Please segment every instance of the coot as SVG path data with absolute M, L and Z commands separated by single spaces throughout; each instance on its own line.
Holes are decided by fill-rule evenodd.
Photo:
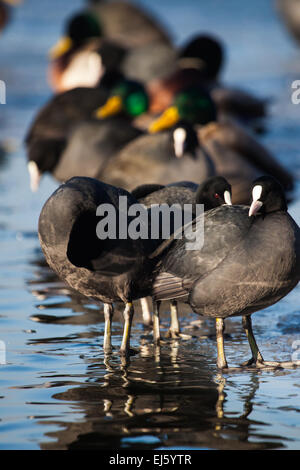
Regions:
M 196 313 L 216 319 L 218 367 L 223 368 L 227 367 L 223 341 L 224 321 L 228 316 L 243 316 L 243 325 L 246 331 L 253 357 L 247 364 L 253 363 L 260 367 L 271 366 L 284 366 L 284 363 L 264 362 L 256 344 L 251 325 L 251 313 L 274 304 L 290 292 L 300 280 L 300 229 L 287 211 L 286 199 L 281 185 L 271 176 L 263 176 L 254 181 L 252 187 L 252 207 L 223 205 L 207 212 L 194 221 L 199 223 L 204 216 L 204 243 L 201 249 L 186 250 L 186 238 L 170 241 L 169 249 L 163 259 L 153 287 L 153 296 L 156 301 L 185 297 L 192 308 Z
M 183 210 L 185 204 L 190 205 L 194 218 L 196 214 L 195 207 L 196 204 L 204 204 L 204 212 L 224 204 L 231 204 L 231 187 L 225 178 L 221 176 L 214 176 L 207 179 L 199 185 L 191 182 L 183 182 L 173 183 L 166 186 L 156 185 L 142 185 L 136 188 L 132 193 L 138 200 L 142 204 L 149 208 L 154 204 L 167 204 L 171 206 L 174 204 L 180 205 Z M 180 328 L 178 318 L 177 300 L 172 299 L 170 303 L 170 308 L 171 320 L 170 327 L 167 333 L 167 337 L 176 338 L 181 337 L 186 338 L 187 336 L 180 333 Z M 160 335 L 158 318 L 156 314 L 154 325 L 154 335 L 157 342 L 158 342 Z M 154 302 L 154 311 L 157 313 L 159 306 Z M 145 322 L 149 321 L 149 317 Z
M 125 236 L 119 233 L 119 229 L 124 231 L 124 227 L 119 222 L 125 214 L 126 208 L 119 206 L 119 197 L 127 198 L 128 209 L 138 201 L 125 190 L 108 185 L 95 179 L 84 177 L 74 177 L 61 186 L 52 194 L 43 207 L 39 219 L 38 233 L 42 249 L 49 265 L 66 283 L 79 292 L 98 302 L 104 302 L 105 329 L 104 346 L 105 350 L 110 350 L 111 323 L 113 311 L 113 303 L 118 301 L 125 303 L 124 318 L 124 331 L 120 351 L 125 354 L 129 353 L 130 332 L 133 315 L 133 300 L 148 296 L 151 292 L 152 274 L 157 258 L 148 256 L 160 241 L 148 239 L 136 239 L 126 236 L 128 227 L 133 218 L 128 216 L 125 226 Z M 109 233 L 106 239 L 105 234 L 109 229 L 104 227 L 109 221 L 101 218 L 97 209 L 102 204 L 103 214 L 107 220 L 106 209 L 112 217 L 116 214 L 117 218 L 111 221 L 111 228 L 115 233 Z M 101 239 L 98 238 L 98 225 L 102 221 Z

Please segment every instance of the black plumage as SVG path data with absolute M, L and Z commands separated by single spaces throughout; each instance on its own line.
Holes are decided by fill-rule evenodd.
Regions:
M 204 181 L 215 174 L 215 168 L 210 158 L 198 141 L 197 136 L 191 125 L 187 127 L 184 122 L 180 121 L 178 123 L 166 131 L 155 134 L 146 133 L 132 140 L 112 159 L 107 164 L 105 171 L 101 176 L 102 179 L 110 184 L 123 187 L 130 191 L 134 190 L 138 181 L 143 184 L 160 184 L 164 185 L 183 180 L 192 181 L 198 183 Z M 177 140 L 177 131 L 184 131 L 186 137 L 179 148 Z
M 101 120 L 95 118 L 96 110 L 102 107 L 117 87 L 123 87 L 125 96 L 143 88 L 139 83 L 124 79 L 120 74 L 116 73 L 104 84 L 97 88 L 76 88 L 52 97 L 37 114 L 32 123 L 25 139 L 31 184 L 33 190 L 37 189 L 42 173 L 50 172 L 58 181 L 62 182 L 74 176 L 100 177 L 100 169 L 108 157 L 119 151 L 134 138 L 139 136 L 143 133 L 134 126 L 126 112 Z
M 68 284 L 80 293 L 105 304 L 104 312 L 106 324 L 104 346 L 106 350 L 110 350 L 110 337 L 113 302 L 120 301 L 125 304 L 124 319 L 124 333 L 121 348 L 121 353 L 128 353 L 129 349 L 130 331 L 133 314 L 132 301 L 149 295 L 151 291 L 152 273 L 157 258 L 149 256 L 160 241 L 145 240 L 141 239 L 134 240 L 129 237 L 122 239 L 118 236 L 119 224 L 119 197 L 126 196 L 128 207 L 138 202 L 127 191 L 102 183 L 95 179 L 82 177 L 74 177 L 59 187 L 50 197 L 45 204 L 40 215 L 38 232 L 41 245 L 46 259 L 51 268 Z M 100 204 L 109 204 L 116 212 L 116 238 L 99 239 L 96 230 L 97 224 L 103 219 L 96 214 L 97 209 Z M 134 217 L 128 217 L 128 226 Z
M 184 211 L 186 217 L 189 212 L 189 220 L 193 219 L 197 214 L 196 205 L 204 205 L 203 209 L 206 211 L 224 204 L 231 204 L 231 187 L 225 178 L 221 176 L 213 176 L 198 185 L 192 182 L 185 181 L 171 184 L 165 186 L 157 185 L 142 185 L 136 188 L 132 193 L 139 201 L 142 204 L 149 208 L 154 204 L 167 204 L 168 206 L 177 205 Z M 164 275 L 164 289 L 167 289 L 168 295 L 168 299 L 172 298 L 170 308 L 171 312 L 171 324 L 167 336 L 175 338 L 181 336 L 185 337 L 187 335 L 181 335 L 178 318 L 177 304 L 176 300 L 177 294 L 177 283 L 182 281 L 178 278 L 176 282 L 174 276 L 171 280 L 171 284 L 168 283 L 168 275 Z M 158 321 L 154 321 L 154 335 L 157 342 L 160 335 Z M 169 234 L 173 234 L 176 227 L 171 225 Z M 155 303 L 154 308 L 156 314 L 157 312 L 157 306 Z M 175 292 L 173 299 L 171 291 Z M 181 222 L 184 223 L 183 217 Z M 163 233 L 160 233 L 161 238 Z
M 298 226 L 287 212 L 284 193 L 279 183 L 271 177 L 266 176 L 257 179 L 252 186 L 253 201 L 250 209 L 245 206 L 222 206 L 207 212 L 194 221 L 200 223 L 204 217 L 204 242 L 202 248 L 194 250 L 186 250 L 186 238 L 170 241 L 170 247 L 162 262 L 153 287 L 153 295 L 155 300 L 159 301 L 177 297 L 187 298 L 189 304 L 195 312 L 205 316 L 216 318 L 218 353 L 218 366 L 222 368 L 227 367 L 223 342 L 224 318 L 239 315 L 243 316 L 243 324 L 248 337 L 253 356 L 250 362 L 254 362 L 261 367 L 265 365 L 281 365 L 277 363 L 264 363 L 253 336 L 250 315 L 254 312 L 277 302 L 296 286 L 300 278 L 300 231 Z

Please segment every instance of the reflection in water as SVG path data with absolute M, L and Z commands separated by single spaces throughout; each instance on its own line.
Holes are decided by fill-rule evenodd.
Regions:
M 158 363 L 153 363 L 152 357 L 135 357 L 130 364 L 118 364 L 114 358 L 105 357 L 106 373 L 101 380 L 98 373 L 104 367 L 100 360 L 97 366 L 94 361 L 87 371 L 88 377 L 96 379 L 54 395 L 53 398 L 72 403 L 75 410 L 84 413 L 84 418 L 77 422 L 47 422 L 57 426 L 58 430 L 46 435 L 56 438 L 54 442 L 41 444 L 41 449 L 75 449 L 84 448 L 95 449 L 120 448 L 149 449 L 160 447 L 212 448 L 219 449 L 254 449 L 280 447 L 275 435 L 272 443 L 272 436 L 268 436 L 268 442 L 251 442 L 251 438 L 255 437 L 255 422 L 250 419 L 253 398 L 258 387 L 258 379 L 249 382 L 249 392 L 244 398 L 244 413 L 238 417 L 227 417 L 223 410 L 226 393 L 226 383 L 223 377 L 213 377 L 206 365 L 197 358 L 189 360 L 178 350 L 178 360 L 173 363 L 170 359 L 170 350 L 166 347 Z M 181 349 L 181 345 L 170 344 L 170 348 Z
M 100 350 L 98 357 L 86 358 L 86 370 L 85 383 L 73 385 L 62 392 L 55 393 L 51 398 L 70 404 L 74 413 L 69 421 L 66 415 L 62 421 L 36 418 L 39 424 L 47 427 L 55 425 L 56 431 L 45 433 L 54 441 L 40 443 L 41 449 L 78 449 L 83 448 L 94 449 L 121 448 L 148 449 L 160 447 L 212 448 L 221 449 L 253 449 L 281 447 L 276 437 L 269 436 L 266 443 L 256 435 L 255 422 L 251 420 L 252 402 L 259 385 L 258 376 L 254 374 L 248 384 L 248 393 L 243 396 L 244 412 L 238 417 L 227 416 L 224 407 L 226 403 L 226 379 L 220 374 L 215 375 L 215 371 L 207 361 L 197 350 L 176 341 L 161 347 L 160 355 L 153 361 L 154 345 L 143 346 L 141 354 L 130 359 L 121 359 L 117 353 L 103 356 Z M 261 442 L 251 442 L 251 438 L 256 438 Z M 80 414 L 79 421 L 73 418 Z M 68 374 L 64 379 L 68 384 Z
M 116 309 L 113 325 L 113 353 L 105 358 L 102 348 L 104 325 L 102 305 L 96 305 L 64 285 L 46 265 L 39 246 L 36 229 L 41 206 L 58 185 L 50 177 L 44 179 L 38 194 L 31 194 L 26 166 L 26 157 L 21 144 L 18 150 L 12 147 L 22 141 L 33 117 L 50 96 L 45 77 L 48 48 L 55 42 L 63 19 L 82 6 L 82 0 L 62 1 L 58 0 L 38 1 L 22 2 L 14 21 L 1 38 L 1 79 L 7 82 L 8 99 L 0 117 L 0 232 L 1 254 L 0 272 L 1 330 L 0 340 L 6 343 L 7 363 L 0 366 L 0 449 L 135 448 L 169 448 L 174 447 L 232 449 L 280 448 L 299 449 L 300 371 L 231 371 L 222 375 L 215 368 L 215 339 L 214 322 L 194 316 L 187 307 L 182 309 L 181 325 L 184 332 L 194 336 L 186 341 L 166 341 L 159 350 L 153 346 L 151 334 L 143 328 L 138 306 L 133 325 L 132 347 L 139 353 L 124 365 L 118 353 L 123 327 L 121 312 Z M 273 113 L 267 119 L 268 132 L 259 138 L 294 174 L 300 175 L 299 107 L 290 102 L 290 84 L 300 76 L 298 50 L 292 49 L 269 0 L 214 2 L 193 2 L 193 8 L 186 10 L 184 2 L 173 1 L 171 11 L 167 2 L 141 1 L 173 24 L 180 41 L 204 28 L 224 40 L 229 52 L 224 81 L 231 85 L 247 89 L 263 97 L 274 97 Z M 289 361 L 294 342 L 299 340 L 299 287 L 282 301 L 254 317 L 254 327 L 266 357 L 279 357 Z M 249 349 L 238 319 L 226 322 L 226 351 L 230 362 L 242 362 Z M 298 199 L 290 208 L 299 224 L 300 204 L 300 186 L 297 182 Z M 164 334 L 169 327 L 169 314 L 167 310 L 160 323 Z M 7 139 L 11 139 L 11 147 L 7 148 Z
M 253 404 L 260 381 L 260 373 L 247 371 L 248 382 L 239 395 L 239 402 L 243 402 L 243 411 L 226 411 L 228 395 L 232 395 L 232 378 L 217 371 L 214 364 L 214 334 L 208 334 L 207 325 L 199 323 L 196 339 L 164 341 L 160 347 L 154 347 L 152 334 L 145 334 L 142 324 L 137 320 L 134 325 L 133 333 L 137 355 L 128 359 L 120 357 L 117 348 L 112 354 L 103 354 L 102 339 L 104 327 L 103 310 L 59 281 L 46 264 L 38 252 L 31 262 L 34 267 L 33 278 L 27 281 L 28 286 L 38 301 L 36 306 L 42 311 L 31 316 L 32 320 L 49 325 L 61 325 L 62 331 L 60 336 L 35 337 L 28 340 L 28 346 L 42 348 L 45 355 L 66 357 L 83 344 L 89 344 L 91 352 L 79 355 L 84 364 L 85 372 L 79 376 L 66 369 L 62 375 L 53 370 L 47 374 L 45 384 L 31 387 L 63 387 L 64 391 L 57 391 L 50 397 L 57 403 L 68 404 L 72 412 L 68 419 L 68 413 L 61 418 L 33 416 L 39 426 L 45 427 L 45 438 L 39 444 L 42 449 L 97 449 L 124 448 L 141 449 L 168 448 L 253 449 L 278 448 L 284 445 L 284 439 L 275 435 L 264 435 L 261 430 L 266 424 L 251 419 Z M 122 333 L 122 318 L 121 314 L 115 321 L 116 345 Z M 78 327 L 76 333 L 66 334 L 68 324 Z M 55 431 L 48 431 L 54 426 Z

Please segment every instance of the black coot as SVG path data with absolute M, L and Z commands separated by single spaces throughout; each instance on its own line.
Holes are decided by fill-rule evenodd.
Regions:
M 127 197 L 127 203 L 129 208 L 138 202 L 127 191 L 106 184 L 94 179 L 85 177 L 74 177 L 58 188 L 45 203 L 40 215 L 38 232 L 42 249 L 49 265 L 65 282 L 80 293 L 93 299 L 104 303 L 105 329 L 104 348 L 109 351 L 111 347 L 111 323 L 113 311 L 113 302 L 120 301 L 125 303 L 124 318 L 124 331 L 121 349 L 121 353 L 129 353 L 130 332 L 133 315 L 133 308 L 132 301 L 150 295 L 152 283 L 151 275 L 156 262 L 155 257 L 148 257 L 159 242 L 146 239 L 134 239 L 127 237 L 123 239 L 119 235 L 119 214 L 125 210 L 119 205 L 119 196 Z M 104 203 L 103 210 L 112 210 L 112 218 L 116 212 L 116 239 L 112 239 L 113 233 L 107 239 L 99 239 L 95 229 L 101 221 L 105 225 L 103 218 L 96 214 L 97 208 Z M 132 219 L 128 216 L 126 230 Z M 101 213 L 107 218 L 107 213 Z
M 298 226 L 288 213 L 286 201 L 282 187 L 274 178 L 267 176 L 256 179 L 252 186 L 252 207 L 223 205 L 204 214 L 204 243 L 200 249 L 186 250 L 186 238 L 170 241 L 169 249 L 163 259 L 153 287 L 153 296 L 155 301 L 185 297 L 194 311 L 202 315 L 216 318 L 218 359 L 217 363 L 220 368 L 227 368 L 223 342 L 224 318 L 241 315 L 252 353 L 252 358 L 247 364 L 254 363 L 259 367 L 285 365 L 275 362 L 270 363 L 264 362 L 256 344 L 251 325 L 250 315 L 254 312 L 274 304 L 290 292 L 297 284 L 300 278 L 300 231 Z M 195 220 L 198 222 L 197 230 L 201 228 L 201 216 Z
M 231 204 L 231 187 L 225 178 L 221 176 L 213 176 L 198 185 L 192 182 L 183 182 L 173 183 L 165 186 L 159 185 L 142 185 L 136 188 L 132 193 L 140 203 L 145 205 L 148 209 L 152 204 L 167 204 L 170 206 L 176 204 L 180 205 L 182 209 L 189 210 L 189 206 L 193 213 L 194 218 L 196 214 L 196 208 L 195 204 L 203 204 L 206 211 L 224 204 Z M 171 323 L 166 337 L 176 338 L 181 337 L 186 338 L 187 336 L 180 333 L 180 328 L 178 318 L 177 300 L 172 299 L 170 303 Z M 154 302 L 154 322 L 153 326 L 155 339 L 158 342 L 160 335 L 158 317 L 159 303 Z M 150 323 L 147 317 L 143 322 Z

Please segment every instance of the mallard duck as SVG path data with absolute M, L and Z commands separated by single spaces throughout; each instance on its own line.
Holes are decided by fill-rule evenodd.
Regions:
M 243 204 L 248 203 L 251 184 L 254 179 L 260 175 L 267 173 L 276 177 L 287 190 L 293 189 L 293 176 L 279 163 L 275 159 L 266 148 L 259 143 L 254 137 L 242 127 L 232 122 L 218 122 L 216 115 L 211 121 L 201 125 L 201 120 L 206 108 L 211 107 L 211 100 L 203 97 L 203 91 L 198 88 L 189 88 L 182 91 L 175 96 L 172 106 L 166 110 L 158 119 L 153 121 L 149 128 L 150 133 L 156 133 L 174 126 L 178 120 L 184 119 L 195 126 L 197 132 L 199 143 L 214 164 L 216 173 L 225 177 L 232 186 L 233 203 Z
M 166 132 L 154 135 L 146 133 L 126 145 L 114 158 L 109 161 L 101 178 L 111 184 L 118 185 L 132 191 L 138 180 L 142 183 L 157 183 L 166 184 L 184 179 L 199 182 L 214 174 L 214 168 L 211 161 L 199 146 L 197 136 L 191 125 L 182 121 L 177 121 L 174 127 L 170 126 Z M 145 113 L 139 111 L 144 109 L 143 103 L 146 98 L 142 93 L 132 94 L 128 96 L 126 100 L 122 99 L 120 91 L 116 97 L 113 93 L 106 104 L 96 112 L 97 117 L 107 119 L 110 115 L 115 115 L 124 109 L 124 106 L 132 105 L 132 113 L 136 112 L 137 117 L 133 121 L 135 125 L 140 125 L 139 116 L 143 117 Z M 215 114 L 213 103 L 203 111 L 201 123 L 209 123 Z M 209 99 L 207 93 L 203 92 L 202 98 Z M 154 120 L 148 114 L 149 121 Z
M 96 86 L 100 83 L 105 72 L 113 70 L 119 70 L 129 78 L 145 82 L 153 78 L 165 75 L 174 69 L 176 54 L 174 47 L 165 35 L 158 33 L 152 38 L 151 34 L 145 30 L 141 33 L 140 27 L 149 25 L 156 32 L 155 24 L 137 8 L 129 4 L 117 2 L 102 5 L 98 7 L 84 10 L 73 16 L 67 23 L 65 27 L 65 34 L 50 51 L 49 78 L 50 84 L 56 92 L 62 92 L 80 86 Z M 127 38 L 134 38 L 135 47 Z M 129 14 L 124 18 L 122 14 L 124 10 Z M 140 23 L 134 16 L 141 17 Z M 123 19 L 119 22 L 120 14 Z M 129 24 L 123 29 L 128 20 Z M 139 37 L 144 36 L 144 41 Z M 120 28 L 120 35 L 117 34 Z M 155 54 L 152 53 L 155 47 Z
M 116 136 L 112 148 L 116 149 L 118 145 L 118 134 L 122 136 L 120 146 L 139 134 L 138 130 L 132 130 L 133 126 L 128 122 L 148 108 L 148 97 L 141 83 L 126 80 L 117 73 L 111 79 L 111 89 L 104 86 L 97 88 L 79 88 L 54 96 L 40 111 L 35 118 L 25 139 L 32 189 L 36 191 L 41 175 L 46 172 L 56 173 L 59 162 L 65 150 L 72 145 L 71 141 L 79 143 L 76 135 L 83 135 L 89 127 L 85 121 L 90 120 L 96 115 L 101 114 L 102 119 L 115 115 L 115 119 L 110 119 L 110 124 L 105 127 L 95 122 L 90 122 L 90 132 L 86 134 L 90 138 L 92 134 L 95 142 L 97 130 L 102 128 L 100 142 L 104 134 L 104 129 L 116 129 Z M 61 181 L 65 181 L 65 176 L 60 168 L 55 176 Z M 83 170 L 83 161 L 77 170 L 72 164 L 68 170 L 70 172 L 72 167 L 76 173 L 71 176 L 78 175 L 77 171 Z M 91 168 L 86 168 L 84 175 L 90 175 Z M 79 164 L 78 151 L 73 159 Z M 128 138 L 124 140 L 124 130 L 128 131 Z M 124 124 L 124 129 L 117 129 Z M 101 112 L 97 111 L 100 106 Z M 73 128 L 77 127 L 77 131 Z
M 266 116 L 266 110 L 267 100 L 258 98 L 242 90 L 231 88 L 222 84 L 220 80 L 220 76 L 224 59 L 224 52 L 222 44 L 217 38 L 210 35 L 200 34 L 192 38 L 178 50 L 177 63 L 176 70 L 168 76 L 150 81 L 147 85 L 148 92 L 150 99 L 150 113 L 161 113 L 172 104 L 174 98 L 180 91 L 189 87 L 201 86 L 206 88 L 210 92 L 218 111 L 219 119 L 226 120 L 236 120 L 245 124 L 262 117 Z
M 208 211 L 194 221 L 200 224 L 193 229 L 201 230 L 201 217 L 204 223 L 203 245 L 194 249 L 186 249 L 187 238 L 169 240 L 169 245 L 159 267 L 159 271 L 153 285 L 153 295 L 158 304 L 163 300 L 178 298 L 186 298 L 193 311 L 201 315 L 216 319 L 217 351 L 217 364 L 220 369 L 227 368 L 223 336 L 225 319 L 236 315 L 243 316 L 243 325 L 249 341 L 252 357 L 246 364 L 260 367 L 284 367 L 285 363 L 265 362 L 258 348 L 253 334 L 250 315 L 277 302 L 291 291 L 300 280 L 300 228 L 288 213 L 284 192 L 280 184 L 273 177 L 265 176 L 254 181 L 252 185 L 252 202 L 250 207 L 225 205 Z M 156 308 L 157 324 L 159 312 Z M 288 362 L 287 366 L 294 365 Z
M 120 69 L 120 65 L 126 54 L 126 50 L 123 46 L 112 42 L 103 37 L 102 29 L 97 17 L 91 11 L 87 10 L 74 15 L 67 23 L 65 27 L 65 34 L 51 49 L 49 53 L 50 60 L 48 70 L 49 83 L 56 93 L 61 93 L 77 87 L 94 87 L 99 85 L 105 75 Z

